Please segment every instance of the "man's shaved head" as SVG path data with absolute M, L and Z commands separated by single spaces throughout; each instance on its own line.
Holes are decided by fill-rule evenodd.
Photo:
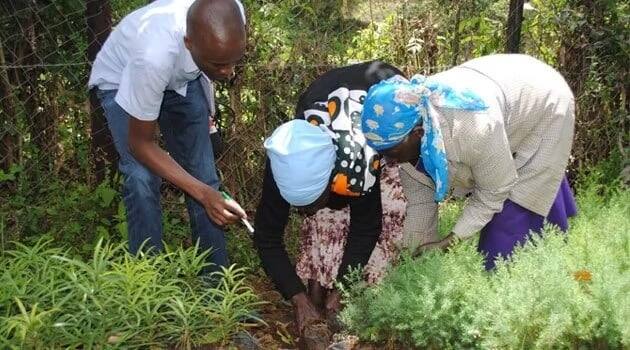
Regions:
M 191 53 L 192 58 L 200 69 L 212 79 L 227 79 L 233 74 L 234 66 L 244 55 L 246 43 L 246 33 L 244 16 L 239 5 L 236 0 L 196 0 L 188 10 L 187 19 L 187 32 L 185 38 L 186 46 Z

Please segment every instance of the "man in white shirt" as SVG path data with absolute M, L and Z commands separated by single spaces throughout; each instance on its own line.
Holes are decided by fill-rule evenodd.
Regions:
M 212 249 L 211 261 L 215 270 L 228 264 L 224 233 L 221 226 L 235 222 L 247 215 L 236 202 L 224 199 L 218 190 L 219 184 L 208 130 L 209 102 L 209 79 L 216 80 L 227 79 L 234 75 L 234 67 L 244 54 L 246 43 L 245 17 L 241 3 L 236 0 L 158 0 L 133 12 L 124 18 L 111 34 L 96 57 L 88 85 L 96 89 L 118 152 L 120 156 L 119 168 L 124 177 L 124 199 L 127 215 L 130 251 L 135 254 L 140 247 L 162 250 L 162 231 L 159 187 L 162 178 L 174 184 L 185 192 L 193 239 L 203 250 Z M 158 122 L 168 153 L 161 149 L 155 139 Z

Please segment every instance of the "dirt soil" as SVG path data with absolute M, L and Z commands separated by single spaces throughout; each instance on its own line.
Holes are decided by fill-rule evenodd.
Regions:
M 304 342 L 300 339 L 296 325 L 294 321 L 292 308 L 291 304 L 283 299 L 280 293 L 276 291 L 273 285 L 267 278 L 261 277 L 254 277 L 248 282 L 261 299 L 269 303 L 263 305 L 259 311 L 261 317 L 268 325 L 260 325 L 250 329 L 250 333 L 258 340 L 261 349 L 304 349 Z M 328 345 L 327 350 L 373 350 L 383 348 L 371 344 L 359 343 L 358 338 L 346 335 L 335 334 Z M 391 349 L 390 345 L 385 347 Z
M 261 325 L 250 330 L 250 332 L 259 342 L 262 349 L 298 349 L 299 337 L 296 325 L 294 321 L 292 307 L 290 303 L 284 300 L 280 293 L 276 291 L 273 285 L 268 279 L 261 277 L 255 277 L 249 282 L 254 290 L 267 304 L 263 305 L 260 310 L 260 316 L 268 325 Z

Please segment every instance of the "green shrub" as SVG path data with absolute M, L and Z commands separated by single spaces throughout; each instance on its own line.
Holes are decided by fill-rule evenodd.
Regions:
M 204 265 L 206 253 L 200 254 L 195 247 L 185 250 L 181 248 L 154 256 L 134 257 L 126 253 L 121 245 L 97 244 L 91 259 L 83 261 L 58 248 L 52 248 L 50 242 L 41 241 L 31 247 L 19 244 L 15 250 L 4 252 L 0 264 L 0 330 L 0 346 L 4 348 L 98 348 L 107 347 L 140 348 L 174 345 L 180 348 L 190 348 L 197 345 L 223 343 L 233 334 L 246 326 L 241 320 L 261 303 L 250 288 L 244 285 L 245 270 L 233 267 L 227 268 L 212 282 L 205 282 L 197 277 Z
M 546 227 L 543 234 L 517 250 L 510 262 L 499 262 L 495 272 L 485 273 L 481 266 L 481 257 L 475 250 L 475 242 L 465 242 L 444 253 L 432 252 L 416 259 L 405 258 L 381 284 L 370 288 L 350 291 L 342 318 L 349 328 L 363 339 L 379 342 L 394 342 L 421 348 L 505 348 L 513 349 L 585 348 L 630 347 L 630 294 L 630 192 L 617 184 L 601 185 L 596 172 L 582 180 L 578 197 L 579 215 L 572 221 L 568 236 L 551 227 Z M 452 222 L 452 212 L 446 220 Z
M 471 244 L 461 244 L 452 253 L 442 256 L 435 252 L 429 253 L 416 260 L 405 258 L 399 266 L 381 284 L 363 291 L 353 298 L 343 312 L 342 319 L 362 338 L 370 341 L 383 342 L 393 340 L 406 345 L 412 345 L 430 348 L 443 348 L 449 345 L 464 345 L 474 343 L 475 332 L 468 326 L 472 324 L 476 309 L 480 306 L 478 288 L 487 284 L 487 278 L 483 270 L 481 257 L 475 253 Z
M 44 188 L 34 190 L 25 178 L 19 178 L 23 183 L 18 184 L 16 194 L 3 197 L 5 193 L 0 191 L 0 248 L 5 249 L 13 247 L 7 242 L 16 241 L 30 246 L 43 239 L 57 242 L 56 246 L 65 246 L 84 257 L 88 257 L 92 254 L 94 247 L 99 240 L 115 243 L 127 241 L 127 231 L 126 210 L 122 199 L 120 177 L 113 180 L 107 180 L 94 187 L 84 183 L 55 178 L 49 180 Z M 181 245 L 183 241 L 185 247 L 192 246 L 188 217 L 184 203 L 184 195 L 167 187 L 162 190 L 162 212 L 163 240 L 168 244 Z

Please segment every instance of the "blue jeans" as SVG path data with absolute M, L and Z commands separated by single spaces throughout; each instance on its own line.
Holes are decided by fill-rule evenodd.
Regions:
M 160 200 L 160 189 L 161 179 L 133 157 L 128 148 L 128 128 L 130 115 L 114 101 L 117 90 L 98 90 L 97 93 L 104 111 L 117 150 L 120 156 L 119 169 L 124 178 L 123 193 L 126 208 L 130 252 L 135 254 L 144 242 L 143 249 L 150 248 L 160 252 L 163 248 L 162 237 L 162 222 Z M 217 175 L 209 133 L 208 122 L 209 111 L 208 104 L 199 80 L 188 82 L 187 95 L 183 97 L 173 91 L 165 91 L 158 121 L 168 152 L 184 169 L 197 179 L 217 190 L 220 183 Z M 203 206 L 187 195 L 186 203 L 190 219 L 193 242 L 198 242 L 202 251 L 211 249 L 210 262 L 214 265 L 208 270 L 213 271 L 229 264 L 224 233 L 221 228 L 211 221 Z

